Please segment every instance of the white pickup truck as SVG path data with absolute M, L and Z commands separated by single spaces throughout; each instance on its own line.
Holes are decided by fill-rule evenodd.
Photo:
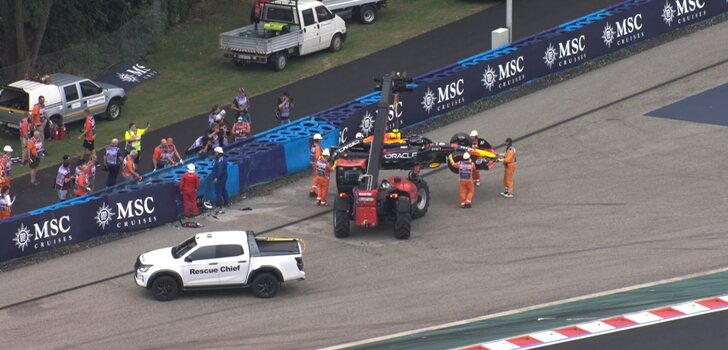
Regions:
M 135 263 L 135 282 L 140 286 L 149 289 L 157 300 L 166 301 L 174 299 L 181 290 L 250 287 L 255 295 L 262 298 L 269 298 L 275 296 L 281 284 L 286 281 L 306 279 L 303 269 L 302 248 L 301 241 L 291 238 L 268 238 L 256 237 L 252 231 L 223 231 L 197 234 L 176 246 L 150 251 L 139 256 Z
M 224 57 L 229 58 L 237 65 L 242 66 L 248 63 L 271 63 L 275 71 L 280 71 L 286 67 L 289 56 L 300 56 L 327 49 L 333 52 L 340 51 L 347 34 L 346 24 L 342 18 L 334 14 L 321 1 L 309 1 L 277 0 L 272 2 L 263 4 L 261 22 L 256 25 L 252 24 L 247 26 L 219 34 L 219 47 L 224 53 Z

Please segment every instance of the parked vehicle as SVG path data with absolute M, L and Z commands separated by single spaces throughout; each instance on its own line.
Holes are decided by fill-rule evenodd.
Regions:
M 282 71 L 287 65 L 289 57 L 305 55 L 327 49 L 333 52 L 340 51 L 346 38 L 346 24 L 342 18 L 334 14 L 321 1 L 303 1 L 278 0 L 263 4 L 260 24 L 250 25 L 220 34 L 219 39 L 220 49 L 224 51 L 224 57 L 229 58 L 237 65 L 242 66 L 249 63 L 271 64 L 275 71 Z
M 87 108 L 95 115 L 101 115 L 110 120 L 118 119 L 121 115 L 123 105 L 127 98 L 124 89 L 110 84 L 95 82 L 89 79 L 69 74 L 57 73 L 51 75 L 48 84 L 29 80 L 21 80 L 0 88 L 0 126 L 17 130 L 25 113 L 31 110 L 38 101 L 39 96 L 44 96 L 47 115 L 54 124 L 61 125 L 84 119 L 83 111 Z
M 291 238 L 268 238 L 256 237 L 252 231 L 224 231 L 197 234 L 176 246 L 150 251 L 139 256 L 135 263 L 135 282 L 140 286 L 149 289 L 157 300 L 164 301 L 173 300 L 181 290 L 250 287 L 255 295 L 261 298 L 269 298 L 275 296 L 283 282 L 294 280 L 305 280 L 305 274 L 303 270 L 302 249 L 301 241 Z
M 376 22 L 379 10 L 384 7 L 386 7 L 386 0 L 320 0 L 325 5 L 335 14 L 346 20 L 353 18 L 356 18 L 361 24 L 370 24 Z M 263 4 L 271 2 L 273 0 L 256 0 L 255 5 L 257 7 L 262 7 Z

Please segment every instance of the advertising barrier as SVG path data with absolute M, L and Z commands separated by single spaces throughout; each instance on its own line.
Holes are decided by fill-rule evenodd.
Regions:
M 388 128 L 403 128 L 423 122 L 483 98 L 496 95 L 550 74 L 576 67 L 588 61 L 675 29 L 699 22 L 728 11 L 728 0 L 628 0 L 619 4 L 523 39 L 501 48 L 487 51 L 418 77 L 412 86 L 414 91 L 401 94 L 396 106 L 389 106 Z M 186 170 L 185 164 L 177 167 L 146 174 L 141 183 L 128 182 L 79 198 L 29 212 L 0 222 L 0 262 L 65 245 L 81 242 L 108 233 L 130 231 L 164 224 L 176 219 L 179 213 L 177 182 Z M 296 171 L 308 169 L 308 138 L 316 132 L 323 133 L 325 146 L 350 141 L 359 131 L 367 137 L 373 131 L 379 93 L 375 92 L 351 101 L 225 147 L 230 165 L 227 188 L 232 193 L 245 191 L 250 187 Z M 208 183 L 197 193 L 213 200 L 209 180 L 211 160 L 193 156 L 185 163 L 195 163 L 202 181 Z M 149 72 L 145 78 L 152 78 L 156 75 Z
M 7 260 L 53 249 L 59 246 L 82 242 L 92 238 L 111 233 L 125 232 L 157 226 L 176 220 L 178 213 L 178 191 L 174 183 L 164 183 L 154 185 L 131 187 L 116 193 L 102 196 L 89 196 L 87 200 L 65 207 L 35 215 L 20 216 L 4 221 L 0 225 L 0 261 Z
M 728 0 L 629 0 L 516 42 L 508 46 L 485 52 L 419 77 L 415 81 L 415 91 L 401 94 L 396 115 L 391 108 L 387 127 L 407 127 L 448 112 L 485 97 L 493 96 L 541 77 L 578 66 L 588 61 L 675 29 L 698 22 L 728 11 Z M 372 93 L 342 107 L 355 107 L 350 117 L 340 122 L 340 142 L 351 140 L 358 131 L 368 136 L 373 130 L 378 93 Z M 321 112 L 320 117 L 326 118 L 338 111 L 332 110 Z

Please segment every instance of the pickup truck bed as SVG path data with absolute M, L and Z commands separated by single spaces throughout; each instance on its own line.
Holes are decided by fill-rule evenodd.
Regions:
M 233 52 L 242 53 L 247 53 L 262 56 L 266 56 L 276 52 L 299 46 L 301 43 L 301 36 L 296 26 L 293 31 L 285 34 L 267 36 L 261 25 L 259 25 L 257 31 L 254 25 L 249 25 L 244 27 L 239 28 L 220 34 L 219 39 L 219 43 L 220 49 Z
M 270 238 L 260 237 L 256 238 L 251 234 L 249 234 L 248 239 L 249 240 L 250 252 L 252 257 L 261 256 L 292 255 L 299 254 L 301 253 L 299 244 L 297 240 L 293 239 Z

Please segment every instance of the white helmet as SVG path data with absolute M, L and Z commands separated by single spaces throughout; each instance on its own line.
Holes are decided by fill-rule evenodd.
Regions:
M 467 152 L 465 152 L 462 157 L 463 160 L 469 160 L 471 157 L 469 153 Z
M 222 147 L 218 146 L 214 148 L 214 152 L 219 154 L 223 154 L 224 153 Z
M 191 173 L 195 172 L 195 165 L 192 163 L 191 163 L 187 165 L 188 172 L 192 172 Z
M 322 156 L 327 157 L 331 156 L 330 155 L 330 152 L 328 148 L 322 151 Z
M 360 138 L 364 138 L 364 136 L 361 132 L 357 132 L 359 133 L 356 133 L 355 138 L 359 139 Z
M 470 137 L 477 137 L 478 135 L 478 134 L 477 130 L 472 130 L 470 134 Z
M 11 146 L 10 145 L 6 145 L 3 149 L 4 152 L 13 152 L 13 150 Z
M 316 140 L 322 140 L 322 138 L 321 134 L 317 133 L 315 135 L 314 133 L 313 139 Z

